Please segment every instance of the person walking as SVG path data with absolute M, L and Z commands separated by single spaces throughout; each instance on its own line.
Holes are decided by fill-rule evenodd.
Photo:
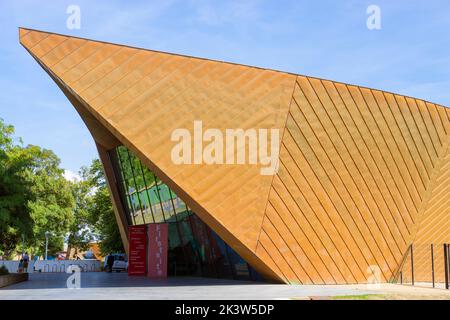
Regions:
M 108 270 L 107 271 L 111 273 L 112 271 L 113 266 L 114 262 L 114 257 L 111 253 L 109 256 L 108 254 L 107 261 Z
M 28 271 L 29 260 L 29 256 L 27 252 L 26 252 L 23 257 L 23 268 L 25 273 L 29 272 Z
M 18 273 L 22 273 L 23 271 L 23 265 L 24 263 L 23 259 L 20 259 L 18 267 Z

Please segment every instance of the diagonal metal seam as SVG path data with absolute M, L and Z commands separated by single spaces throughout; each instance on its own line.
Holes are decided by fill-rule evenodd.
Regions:
M 355 160 L 354 156 L 352 156 L 348 147 L 344 142 L 344 146 L 349 154 L 354 163 L 356 169 L 362 177 L 364 183 L 370 191 L 369 191 L 376 205 L 375 197 L 376 199 L 376 192 L 372 192 L 369 187 L 370 182 L 377 185 L 376 181 L 371 171 L 368 169 L 369 167 L 366 161 L 362 155 L 360 149 L 356 148 L 357 152 L 370 176 L 370 179 L 367 178 L 360 169 L 358 165 L 358 160 Z M 386 199 L 384 194 L 380 192 L 378 187 L 377 189 L 379 194 L 383 200 L 385 206 L 390 214 L 391 218 L 396 221 L 395 215 L 393 215 L 389 205 Z M 338 113 L 341 120 L 345 129 L 344 130 L 349 134 L 350 140 L 356 147 L 356 143 L 347 126 L 343 121 L 342 116 Z M 334 102 L 331 98 L 326 88 L 324 88 L 327 95 L 333 106 L 337 110 L 336 106 Z M 397 205 L 394 203 L 396 206 L 398 212 L 400 212 Z M 337 126 L 335 125 L 336 130 L 338 130 Z M 408 228 L 407 224 L 405 228 Z M 323 81 L 322 84 L 323 86 Z
M 287 123 L 292 104 L 298 76 L 297 76 L 293 78 L 292 88 L 288 108 L 286 108 L 286 113 L 284 116 L 284 123 L 282 135 L 281 135 L 279 143 L 279 149 L 278 153 L 279 157 L 278 161 L 280 161 L 281 153 L 281 148 L 282 142 L 284 138 L 284 135 L 287 129 Z M 276 174 L 274 174 L 271 180 L 271 181 L 267 195 L 265 198 L 266 199 L 266 203 L 264 209 L 264 214 L 260 224 L 258 238 L 257 236 L 255 247 L 255 253 L 256 253 L 260 242 L 260 238 L 265 218 L 266 220 L 267 212 L 267 208 L 269 201 L 270 194 L 272 190 L 273 186 L 273 182 L 275 175 Z
M 287 146 L 283 143 L 283 147 L 287 152 L 289 156 L 293 161 L 294 165 L 300 173 L 307 184 L 309 188 L 313 193 L 314 197 L 317 201 L 321 210 L 326 216 L 321 218 L 318 216 L 316 216 L 323 230 L 330 240 L 332 245 L 336 248 L 342 246 L 347 254 L 348 253 L 351 258 L 354 265 L 360 271 L 361 275 L 363 272 L 359 264 L 359 261 L 354 254 L 342 235 L 342 230 L 333 222 L 329 212 L 326 211 L 323 201 L 319 198 L 317 193 L 311 183 L 311 181 L 308 181 L 301 170 L 299 164 L 295 160 L 294 156 Z M 306 198 L 298 182 L 293 181 L 297 188 L 301 193 L 307 206 L 310 210 L 314 211 L 311 201 Z M 335 229 L 338 236 L 337 238 L 331 238 L 329 230 L 331 229 Z M 283 164 L 287 170 L 287 174 L 292 178 L 292 174 L 291 169 L 287 168 L 288 167 Z M 326 194 L 323 185 L 318 181 L 316 182 L 320 185 L 320 189 Z M 287 136 L 291 136 L 291 139 L 293 139 L 292 135 L 290 132 L 289 127 Z M 324 224 L 323 218 L 329 223 L 329 227 L 325 222 Z M 331 200 L 327 195 L 328 201 L 334 206 L 331 201 Z M 344 259 L 343 253 L 339 253 L 342 259 Z M 301 152 L 301 151 L 298 145 L 294 146 Z M 344 226 L 345 228 L 345 221 L 341 219 Z M 310 169 L 312 173 L 313 172 L 311 167 Z
M 442 211 L 439 215 L 434 215 L 428 220 L 426 220 L 426 224 L 421 226 L 421 227 L 426 229 L 424 233 L 418 233 L 417 240 L 416 244 L 433 243 L 440 243 L 440 240 L 444 234 L 449 234 L 444 231 L 440 232 L 438 231 L 443 230 L 450 230 L 450 222 L 444 223 L 438 223 L 444 221 L 449 221 L 448 216 L 449 215 L 448 210 L 448 200 L 439 207 Z M 436 241 L 431 239 L 439 239 Z M 449 192 L 448 188 L 446 191 Z
M 55 51 L 54 50 L 58 48 L 62 45 L 71 38 L 69 37 L 60 37 L 64 39 L 63 40 L 55 45 L 50 49 L 44 53 L 43 52 L 39 58 L 42 59 L 46 57 L 51 53 Z M 48 38 L 49 37 L 45 38 L 48 39 Z M 29 49 L 32 50 L 32 48 Z
M 370 90 L 370 93 L 375 104 L 378 108 L 383 119 L 385 125 L 390 134 L 390 136 L 386 138 L 386 143 L 389 141 L 391 145 L 395 145 L 395 149 L 393 155 L 397 150 L 400 157 L 394 157 L 394 162 L 396 158 L 401 158 L 404 165 L 400 164 L 400 168 L 402 167 L 406 168 L 407 173 L 403 175 L 401 171 L 399 172 L 403 180 L 407 180 L 405 184 L 409 191 L 409 186 L 412 185 L 419 200 L 419 202 L 422 201 L 422 197 L 421 192 L 418 188 L 415 180 L 413 177 L 412 171 L 410 168 L 410 163 L 404 158 L 408 158 L 404 154 L 408 154 L 408 152 L 402 152 L 402 146 L 406 146 L 398 143 L 396 137 L 398 138 L 401 135 L 393 133 L 391 127 L 395 127 L 394 125 L 390 125 L 388 121 L 386 116 L 383 114 L 382 110 L 390 109 L 389 104 L 385 106 L 380 104 L 377 98 L 375 97 L 374 90 Z M 404 220 L 405 215 L 401 215 L 402 220 L 405 225 L 408 223 Z M 384 104 L 388 102 L 386 101 L 383 97 Z M 388 143 L 388 147 L 391 148 L 389 145 Z
M 310 269 L 308 273 L 308 268 L 303 265 L 309 264 L 320 279 L 321 283 L 325 283 L 324 278 L 321 273 L 317 270 L 316 266 L 307 258 L 307 262 L 301 260 L 294 252 L 291 247 L 289 250 L 297 262 L 301 267 L 308 278 L 308 282 L 314 283 L 313 277 L 310 275 L 311 271 Z M 274 211 L 288 232 L 295 241 L 297 243 L 298 247 L 302 253 L 302 256 L 306 256 L 305 248 L 301 246 L 298 240 L 292 232 L 284 218 L 279 216 L 274 204 L 269 199 L 269 203 L 268 208 L 271 207 Z M 271 220 L 273 219 L 267 216 L 267 220 L 274 230 L 275 229 L 278 236 L 284 243 L 287 243 L 285 236 L 283 236 L 282 231 L 279 230 L 279 225 L 277 226 L 276 222 Z M 273 188 L 275 194 L 280 200 L 284 205 L 284 201 L 277 190 L 277 188 Z M 332 278 L 334 278 L 329 271 L 328 268 L 324 265 L 327 271 Z M 287 209 L 292 217 L 292 214 L 288 207 Z M 280 254 L 286 259 L 285 254 Z M 299 280 L 302 278 L 298 278 Z
M 119 53 L 120 53 L 122 48 L 118 46 L 117 46 L 113 48 L 112 46 L 106 49 L 111 50 L 111 52 L 109 53 L 101 52 L 106 48 L 101 48 L 101 47 L 97 50 L 90 54 L 85 58 L 79 62 L 74 66 L 64 72 L 61 76 L 70 72 L 81 64 L 84 63 L 90 63 L 89 59 L 93 59 L 96 58 L 96 55 L 106 54 L 107 56 L 103 58 L 101 63 L 97 63 L 97 64 L 94 68 L 98 67 L 100 65 L 105 61 L 111 59 Z M 90 68 L 82 74 L 77 76 L 77 78 L 70 80 L 69 84 L 71 85 L 77 82 L 85 76 L 90 72 L 91 72 L 93 68 Z
M 422 202 L 416 215 L 416 219 L 418 219 L 413 227 L 413 231 L 410 238 L 409 244 L 404 254 L 402 261 L 394 272 L 391 280 L 395 280 L 398 276 L 403 267 L 408 256 L 410 251 L 409 250 L 410 246 L 413 245 L 420 230 L 420 227 L 423 221 L 423 217 L 422 216 L 425 212 L 428 204 L 432 197 L 432 190 L 433 192 L 435 182 L 439 175 L 441 167 L 445 164 L 445 158 L 448 148 L 450 144 L 450 136 L 447 135 L 447 140 L 445 144 L 441 148 L 440 153 L 438 159 L 438 164 L 434 167 L 427 185 L 426 191 Z
M 354 244 L 358 242 L 355 237 L 363 237 L 358 233 L 351 233 L 349 226 L 353 225 L 356 227 L 354 223 L 353 218 L 350 214 L 347 207 L 343 201 L 341 195 L 336 188 L 336 183 L 330 180 L 329 179 L 328 186 L 322 182 L 318 175 L 317 170 L 306 158 L 298 140 L 296 140 L 292 133 L 288 130 L 289 135 L 293 140 L 296 147 L 303 156 L 315 178 L 315 179 L 331 205 L 336 213 L 340 212 L 339 203 L 345 209 L 346 215 L 338 214 L 339 219 L 333 220 L 329 212 L 325 209 L 323 200 L 320 200 L 321 206 L 325 211 L 332 222 L 344 244 L 348 247 L 348 241 L 345 241 L 343 233 L 348 233 Z M 355 263 L 359 267 L 361 272 L 364 273 L 364 271 L 361 267 L 360 262 L 362 261 L 366 263 L 368 262 L 363 250 L 365 248 L 358 247 L 358 250 L 352 250 L 349 248 L 351 256 L 355 259 Z M 308 148 L 312 150 L 310 142 L 306 138 L 296 117 L 291 113 L 293 122 L 301 135 L 308 146 Z M 294 96 L 294 104 L 300 112 L 304 116 Z M 324 170 L 323 164 L 317 160 L 317 165 L 320 170 Z M 334 199 L 329 195 L 330 191 L 334 192 L 336 196 Z M 299 170 L 302 171 L 296 160 L 291 155 Z M 316 155 L 313 155 L 315 159 L 317 159 Z M 355 253 L 359 255 L 358 259 Z M 314 190 L 312 186 L 309 187 Z
M 421 141 L 429 158 L 432 169 L 436 168 L 435 167 L 435 161 L 436 161 L 434 156 L 430 154 L 430 143 L 432 144 L 431 139 L 429 142 L 424 139 L 425 135 L 423 133 L 423 127 L 422 130 L 417 118 L 421 115 L 417 115 L 414 111 L 414 105 L 412 108 L 410 100 L 414 101 L 416 99 L 408 97 L 401 96 L 399 97 L 404 99 L 405 105 L 410 113 L 410 116 L 413 121 L 412 121 L 416 130 L 418 134 L 417 134 L 419 141 Z
M 80 78 L 75 80 L 71 82 L 71 85 L 74 85 L 80 87 L 78 88 L 81 94 L 83 92 L 87 89 L 97 81 L 104 78 L 106 76 L 111 72 L 114 71 L 114 68 L 111 69 L 106 71 L 102 74 L 100 78 L 94 79 L 91 83 L 85 84 L 82 86 L 77 84 L 81 83 L 81 80 L 86 78 L 93 74 L 94 74 L 100 69 L 105 66 L 108 62 L 112 62 L 116 58 L 122 54 L 123 54 L 123 47 L 119 47 L 121 48 L 114 53 L 114 54 L 109 57 L 105 59 L 80 77 Z M 118 64 L 119 67 L 122 64 Z
M 177 95 L 174 96 L 174 97 L 169 100 L 170 101 L 177 98 Z M 248 111 L 245 110 L 243 110 L 242 109 L 241 114 L 243 114 Z M 230 107 L 234 107 L 236 105 L 234 104 L 230 104 L 229 108 Z M 207 110 L 204 114 L 205 116 L 208 115 L 209 110 L 208 112 Z M 227 122 L 231 122 L 232 121 L 232 117 L 231 119 L 227 119 Z M 184 90 L 190 90 L 191 88 L 189 87 Z M 192 71 L 188 71 L 190 72 L 186 75 L 189 76 L 191 72 Z M 236 115 L 235 118 L 238 118 L 239 116 L 240 115 Z M 233 80 L 233 82 L 235 81 L 237 80 Z M 245 73 L 248 71 L 243 72 Z M 226 74 L 228 72 L 227 70 Z M 143 104 L 139 105 L 142 106 L 142 105 Z M 184 92 L 179 92 L 182 93 Z M 231 69 L 230 67 L 229 69 Z M 250 72 L 249 70 L 248 72 Z M 239 79 L 238 77 L 237 79 Z
M 319 223 L 321 227 L 320 232 L 324 232 L 328 240 L 327 239 L 328 244 L 324 244 L 324 239 L 318 234 L 317 229 L 314 228 L 310 220 L 306 218 L 307 216 L 304 211 L 304 209 L 300 208 L 299 202 L 294 197 L 287 187 L 286 182 L 280 179 L 279 178 L 280 182 L 287 191 L 290 197 L 295 204 L 301 214 L 309 227 L 308 231 L 304 230 L 308 228 L 302 227 L 296 220 L 297 227 L 308 239 L 309 244 L 318 252 L 321 250 L 316 248 L 317 245 L 322 248 L 326 251 L 328 256 L 339 270 L 337 263 L 335 263 L 335 260 L 340 260 L 345 266 L 356 281 L 357 277 L 353 273 L 351 267 L 349 267 L 347 262 L 344 258 L 341 252 L 337 249 L 338 245 L 332 239 L 329 235 L 326 229 L 327 229 L 320 220 L 319 218 L 315 217 Z M 310 209 L 312 211 L 311 205 L 305 197 L 297 183 L 292 179 L 292 175 L 290 171 L 281 160 L 281 163 L 292 180 L 300 193 L 306 204 Z M 312 231 L 313 237 L 317 239 L 315 245 L 306 234 Z M 325 268 L 330 273 L 322 256 L 317 253 L 318 256 Z M 288 210 L 292 217 L 292 211 L 291 213 L 288 207 Z M 336 251 L 334 256 L 333 251 Z M 341 273 L 342 277 L 344 275 Z
M 359 249 L 367 265 L 370 265 L 370 257 L 378 261 L 380 252 L 378 246 L 370 246 L 371 242 L 376 243 L 373 234 L 368 228 L 369 234 L 365 233 L 366 225 L 362 223 L 364 221 L 356 206 L 351 206 L 354 200 L 343 181 L 339 170 L 334 163 L 325 152 L 320 156 L 318 147 L 314 147 L 313 141 L 311 141 L 311 136 L 319 142 L 320 148 L 325 149 L 321 145 L 320 141 L 307 118 L 306 111 L 302 109 L 299 102 L 295 96 L 294 99 L 295 103 L 299 112 L 298 116 L 294 116 L 293 119 L 299 129 L 318 164 L 323 172 L 328 172 L 327 166 L 331 166 L 333 170 L 336 174 L 335 179 L 329 179 L 329 187 L 323 186 L 325 191 L 335 190 L 337 197 L 348 215 L 341 217 L 345 224 L 345 227 L 356 243 L 360 240 L 366 245 L 359 248 Z M 303 92 L 300 82 L 298 84 L 301 93 L 308 105 L 311 104 Z M 338 189 L 340 185 L 344 186 L 345 191 Z M 305 127 L 309 128 L 310 133 L 305 132 Z M 357 232 L 351 233 L 353 226 Z M 344 200 L 346 196 L 352 202 Z M 318 172 L 314 170 L 319 181 Z M 339 207 L 334 208 L 339 212 Z M 301 120 L 304 124 L 302 129 Z M 333 203 L 337 204 L 334 198 Z M 297 118 L 301 115 L 301 119 Z
M 389 239 L 385 236 L 384 232 L 380 228 L 381 223 L 378 223 L 376 211 L 373 210 L 361 191 L 357 186 L 358 184 L 352 175 L 350 170 L 343 157 L 338 151 L 338 148 L 336 143 L 328 132 L 327 126 L 322 121 L 320 116 L 315 110 L 312 98 L 316 97 L 316 103 L 319 103 L 324 109 L 324 104 L 313 84 L 307 78 L 306 80 L 312 92 L 309 94 L 313 96 L 309 98 L 302 88 L 302 91 L 311 108 L 313 113 L 321 125 L 321 127 L 327 135 L 331 148 L 329 147 L 322 146 L 322 149 L 325 150 L 325 154 L 327 154 L 327 158 L 331 161 L 330 151 L 335 150 L 338 157 L 339 157 L 341 164 L 347 172 L 352 183 L 348 186 L 354 186 L 359 193 L 366 209 L 370 215 L 368 217 L 372 219 L 375 223 L 381 236 L 382 241 L 378 241 L 374 233 L 373 237 L 376 244 L 383 253 L 380 243 L 383 244 L 383 240 L 387 244 Z M 342 182 L 349 193 L 352 200 L 359 209 L 357 198 L 353 197 L 347 187 L 348 183 L 344 181 L 345 175 L 340 175 L 342 179 Z M 362 210 L 358 209 L 362 218 L 370 233 L 371 231 L 370 225 L 367 224 L 366 219 L 362 214 Z M 387 229 L 391 236 L 400 253 L 401 251 L 389 227 Z M 383 215 L 379 215 L 386 225 L 389 226 Z M 379 213 L 380 209 L 374 199 L 373 199 L 374 204 L 376 205 Z M 395 261 L 395 255 L 391 249 L 390 252 Z M 346 147 L 345 141 L 341 140 L 342 144 Z M 382 253 L 384 261 L 387 261 L 386 257 Z M 320 139 L 318 144 L 322 145 Z
M 395 97 L 391 96 L 391 100 L 392 104 L 389 103 L 386 93 L 381 92 L 384 102 L 389 106 L 388 110 L 390 111 L 391 116 L 394 120 L 394 122 L 397 127 L 403 142 L 404 147 L 407 155 L 409 155 L 409 161 L 414 165 L 410 166 L 416 170 L 411 170 L 413 174 L 419 177 L 421 184 L 420 186 L 425 189 L 426 182 L 424 181 L 425 177 L 423 177 L 423 171 L 420 170 L 417 163 L 414 158 L 411 145 L 414 145 L 414 141 L 408 140 L 405 136 L 405 131 L 400 123 L 398 119 L 399 117 L 395 115 L 394 111 L 394 104 L 398 111 L 398 104 Z M 426 175 L 427 173 L 426 169 L 425 171 Z M 405 124 L 402 122 L 403 126 Z
M 350 123 L 344 122 L 344 125 L 349 133 L 351 137 L 351 141 L 357 146 L 357 151 L 366 167 L 369 168 L 369 173 L 374 183 L 377 187 L 380 190 L 380 181 L 382 186 L 385 186 L 389 196 L 387 198 L 391 200 L 399 213 L 400 211 L 391 190 L 387 187 L 388 185 L 382 172 L 382 170 L 376 163 L 374 155 L 366 141 L 363 137 L 365 136 L 357 126 L 355 118 L 351 115 L 351 111 L 348 107 L 349 103 L 345 101 L 345 97 L 343 95 L 339 90 L 335 83 L 330 82 L 337 95 L 337 96 L 342 103 L 344 108 L 350 117 Z M 355 135 L 349 132 L 349 124 L 355 126 L 358 133 L 355 139 Z M 388 211 L 392 212 L 389 205 L 387 205 L 386 195 L 385 193 L 380 191 L 380 196 L 381 195 L 387 206 Z M 363 154 L 364 149 L 368 152 L 370 156 L 370 160 L 366 161 Z M 358 136 L 360 138 L 364 146 L 363 150 L 359 147 L 357 141 Z M 348 93 L 349 97 L 353 104 L 355 104 L 354 98 L 351 95 L 347 88 L 345 89 Z M 379 175 L 378 180 L 376 177 L 378 173 Z
M 111 98 L 107 101 L 97 107 L 99 111 L 111 105 L 111 103 L 119 97 L 123 95 L 136 85 L 136 84 L 145 79 L 151 74 L 161 67 L 163 65 L 167 63 L 171 59 L 167 59 L 161 63 L 157 67 L 153 69 L 147 74 L 146 74 L 136 81 L 130 86 L 123 91 L 118 93 Z M 122 75 L 123 76 L 111 85 L 103 90 L 95 96 L 91 98 L 91 102 L 95 100 L 104 94 L 109 90 L 120 83 L 124 79 L 131 74 L 136 71 L 136 69 L 132 69 Z M 146 68 L 149 64 L 154 63 L 155 57 L 153 56 L 148 58 L 140 68 L 142 69 Z M 117 66 L 114 70 L 118 69 L 124 65 L 123 63 Z M 143 51 L 137 51 L 133 56 L 135 56 L 139 53 Z M 127 60 L 127 63 L 131 63 L 131 62 Z M 107 73 L 111 74 L 112 72 Z
M 365 118 L 363 120 L 368 129 L 370 125 L 374 126 L 375 124 L 377 130 L 380 131 L 378 124 L 377 124 L 367 101 L 367 99 L 363 94 L 361 88 L 357 87 L 352 87 L 354 92 L 353 93 L 347 85 L 347 87 L 349 92 L 352 97 L 353 102 L 357 105 L 357 100 L 359 97 L 360 102 L 364 104 L 369 110 L 365 117 L 361 112 L 361 117 Z M 380 148 L 380 142 L 376 138 L 376 134 L 375 136 L 372 132 L 370 128 L 369 131 L 375 145 L 378 149 L 379 153 L 385 164 L 387 169 L 391 176 L 395 180 L 396 189 L 399 193 L 403 199 L 403 192 L 402 194 L 401 189 L 394 178 L 394 173 L 400 174 L 399 170 L 393 173 L 389 166 L 388 167 L 389 160 L 385 158 Z M 386 141 L 384 137 L 382 137 L 382 141 L 381 147 L 385 146 L 389 151 L 390 148 Z M 397 170 L 399 165 L 396 164 Z M 408 192 L 410 191 L 405 187 Z M 392 154 L 390 158 L 393 158 Z M 405 203 L 404 199 L 403 202 Z
M 31 30 L 19 27 L 18 29 L 19 33 L 19 37 L 22 38 L 26 36 Z
M 137 50 L 136 51 L 129 55 L 129 57 L 127 58 L 119 64 L 118 64 L 114 67 L 101 76 L 100 78 L 94 81 L 88 85 L 80 88 L 80 94 L 84 93 L 99 81 L 104 79 L 108 77 L 113 73 L 117 71 L 118 69 L 131 62 L 141 51 Z M 94 96 L 88 99 L 93 100 L 94 100 L 104 93 L 106 90 L 110 89 L 110 86 L 108 86 L 99 92 Z M 127 74 L 127 73 L 123 76 L 124 78 Z M 121 79 L 117 80 L 120 81 Z M 112 86 L 115 84 L 110 85 Z M 105 60 L 106 61 L 109 59 Z
M 31 50 L 41 43 L 43 41 L 49 37 L 51 35 L 47 33 L 46 32 L 45 37 L 44 37 L 40 39 L 36 42 L 34 43 L 29 45 Z M 24 40 L 34 33 L 30 32 L 26 34 L 21 36 L 21 40 L 26 41 Z
M 60 73 L 60 78 L 65 77 L 63 76 L 67 74 L 84 62 L 94 56 L 103 49 L 104 49 L 101 45 L 94 42 L 94 44 L 98 44 L 98 48 L 95 48 L 94 51 L 93 51 L 88 54 L 75 64 L 69 67 L 65 70 L 61 72 Z M 79 47 L 69 55 L 65 56 L 63 60 L 67 58 L 67 56 L 74 55 L 78 54 L 79 52 L 90 44 L 92 44 L 92 42 L 86 42 L 81 46 Z
M 428 183 L 424 197 L 424 198 L 418 211 L 416 217 L 417 221 L 414 227 L 414 230 L 412 234 L 410 243 L 412 244 L 415 242 L 417 235 L 424 220 L 424 214 L 428 207 L 429 201 L 434 197 L 432 197 L 436 181 L 440 174 L 442 168 L 445 164 L 445 160 L 448 150 L 450 143 L 450 136 L 447 134 L 446 140 L 440 149 L 438 160 L 437 164 L 433 170 L 432 175 Z
M 393 167 L 398 170 L 394 170 L 391 173 L 399 191 L 404 189 L 409 198 L 406 203 L 411 203 L 416 211 L 418 210 L 416 203 L 410 189 L 405 181 L 404 174 L 402 174 L 402 171 L 396 160 L 398 157 L 394 156 L 392 149 L 388 142 L 390 141 L 386 138 L 387 133 L 383 134 L 383 131 L 380 127 L 380 125 L 374 115 L 373 108 L 371 108 L 368 99 L 364 94 L 362 88 L 358 88 L 358 95 L 362 100 L 367 107 L 368 113 L 367 113 L 370 117 L 366 116 L 367 121 L 369 125 L 375 126 L 379 132 L 379 136 L 375 131 L 374 134 L 374 138 L 378 136 L 378 140 L 375 140 L 381 153 L 383 146 L 389 152 L 385 153 L 382 153 L 381 154 L 385 160 L 386 164 L 390 163 L 390 158 L 395 165 L 387 167 L 389 168 Z M 395 179 L 394 175 L 398 175 L 401 179 Z M 402 184 L 401 185 L 399 181 L 400 186 L 398 186 L 397 181 L 401 180 Z M 371 89 L 364 89 L 370 91 L 371 93 Z M 384 154 L 388 155 L 385 158 Z M 380 107 L 377 105 L 378 109 Z

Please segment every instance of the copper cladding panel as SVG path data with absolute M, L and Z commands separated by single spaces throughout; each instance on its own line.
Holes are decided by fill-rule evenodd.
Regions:
M 392 279 L 409 245 L 415 239 L 423 242 L 450 241 L 448 229 L 449 121 L 449 109 L 420 100 L 376 90 L 264 69 L 153 51 L 24 29 L 20 29 L 20 42 L 66 92 L 74 99 L 81 115 L 92 132 L 113 145 L 118 141 L 130 149 L 192 208 L 214 230 L 247 261 L 268 278 L 289 283 L 363 283 L 367 281 L 369 265 L 380 267 L 383 282 Z M 179 127 L 192 130 L 193 120 L 202 120 L 204 128 L 278 128 L 282 134 L 280 146 L 280 171 L 274 176 L 262 176 L 258 165 L 174 165 L 170 157 L 174 143 L 170 141 L 171 132 Z

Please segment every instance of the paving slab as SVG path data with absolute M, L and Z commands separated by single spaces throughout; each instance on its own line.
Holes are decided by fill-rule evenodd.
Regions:
M 450 295 L 449 290 L 445 290 L 386 284 L 382 284 L 377 288 L 364 285 L 287 285 L 205 278 L 183 278 L 179 277 L 160 280 L 156 280 L 145 277 L 131 277 L 124 273 L 110 273 L 93 272 L 89 273 L 81 273 L 81 289 L 68 289 L 66 282 L 70 275 L 63 273 L 38 273 L 30 274 L 29 281 L 16 284 L 0 289 L 0 300 L 12 300 L 27 299 L 38 300 L 57 299 L 65 300 L 96 299 L 119 300 L 129 299 L 148 300 L 183 299 L 202 300 L 206 299 L 217 300 L 244 300 L 253 299 L 257 300 L 286 299 L 303 299 L 351 295 L 386 294 L 392 293 L 401 294 L 432 295 Z

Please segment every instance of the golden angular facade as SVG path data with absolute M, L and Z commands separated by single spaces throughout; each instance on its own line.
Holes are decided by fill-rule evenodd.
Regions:
M 135 154 L 192 208 L 199 217 L 261 274 L 271 280 L 289 283 L 318 284 L 366 283 L 372 266 L 380 267 L 382 281 L 390 281 L 397 275 L 412 243 L 424 245 L 450 243 L 449 179 L 450 171 L 449 150 L 450 112 L 448 108 L 421 100 L 372 89 L 260 68 L 172 54 L 20 28 L 20 42 L 63 91 L 82 117 L 97 144 L 107 177 L 123 241 L 127 244 L 127 227 L 107 151 L 123 144 Z M 279 170 L 276 175 L 260 175 L 261 165 L 175 165 L 171 159 L 171 132 L 178 128 L 191 128 L 194 120 L 202 120 L 204 128 L 276 128 L 280 130 Z

